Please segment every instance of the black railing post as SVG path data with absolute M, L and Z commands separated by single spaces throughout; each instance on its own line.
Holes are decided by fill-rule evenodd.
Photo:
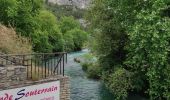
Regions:
M 42 70 L 41 68 L 42 72 L 41 70 L 42 76 L 43 79 L 44 69 L 43 67 L 44 63 L 43 61 L 45 61 L 44 57 L 44 53 L 42 59 Z
M 55 75 L 55 74 L 59 75 L 63 75 L 64 77 L 65 71 L 65 63 L 67 63 L 67 53 L 65 52 L 61 52 L 63 53 L 40 53 L 34 54 L 12 55 L 0 55 L 0 65 L 3 66 L 10 64 L 14 65 L 12 66 L 17 66 L 17 65 L 21 66 L 25 66 L 27 70 L 27 78 L 32 79 L 34 78 L 34 76 L 38 78 L 43 78 L 49 76 Z
M 27 65 L 27 80 L 29 76 L 29 67 L 28 69 L 29 65 L 29 60 L 26 61 L 27 63 L 26 67 Z
M 35 68 L 37 67 L 36 64 L 37 62 L 35 57 L 34 59 L 34 63 L 35 69 L 34 67 L 35 71 L 34 70 L 35 74 L 32 75 L 36 75 L 33 77 L 36 77 L 37 70 L 36 72 L 37 69 Z
M 31 58 L 31 80 L 33 77 L 32 76 L 33 72 L 33 68 L 32 57 Z
M 63 77 L 64 75 L 64 64 L 65 62 L 64 59 L 65 61 L 64 56 L 65 54 L 63 54 Z
M 53 57 L 52 55 L 50 62 L 51 60 L 51 64 L 50 67 L 51 65 L 51 70 L 50 74 L 52 75 L 53 67 Z
M 42 59 L 39 57 L 39 59 L 37 58 L 38 59 L 37 66 L 38 66 L 38 75 L 37 76 L 39 78 L 40 75 L 39 74 L 40 74 L 40 70 L 39 70 L 40 69 L 40 66 L 39 66 L 40 65 L 40 59 Z M 39 56 L 39 55 L 38 55 Z
M 46 59 L 45 62 L 45 79 L 46 77 L 46 67 L 47 69 L 46 63 Z
M 62 71 L 61 66 L 62 62 L 61 64 L 62 60 L 60 57 L 60 63 L 59 61 L 60 65 L 60 73 L 58 74 L 62 74 L 61 69 Z
M 53 62 L 53 70 L 55 70 L 55 66 L 56 62 L 55 64 L 56 60 L 54 57 Z M 55 75 L 55 73 L 52 74 Z
M 49 77 L 49 73 L 50 69 L 49 70 L 50 66 L 50 62 L 48 58 L 48 75 Z

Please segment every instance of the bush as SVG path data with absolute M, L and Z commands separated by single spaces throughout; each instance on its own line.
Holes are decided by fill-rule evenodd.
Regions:
M 73 35 L 71 34 L 67 34 L 67 33 L 63 35 L 64 41 L 65 41 L 64 46 L 64 50 L 68 52 L 69 52 L 74 50 L 74 46 Z
M 77 21 L 72 17 L 63 17 L 60 22 L 59 28 L 60 28 L 62 33 L 63 33 L 65 44 L 64 47 L 65 51 L 74 51 L 81 50 L 85 41 L 87 40 L 87 33 L 80 28 L 80 23 Z
M 87 73 L 87 77 L 89 78 L 96 79 L 100 79 L 102 69 L 101 71 L 101 67 L 97 64 L 95 57 L 91 54 L 86 54 L 82 56 L 82 63 L 81 61 L 82 69 Z
M 115 96 L 116 98 L 116 100 L 126 100 L 128 96 L 128 91 L 134 88 L 132 86 L 132 81 L 131 79 L 132 73 L 131 73 L 124 69 L 120 68 L 118 69 L 113 73 L 106 77 L 104 77 L 105 79 L 103 80 L 107 80 L 106 83 L 106 85 L 111 91 Z
M 74 47 L 75 52 L 77 50 L 81 50 L 85 41 L 87 40 L 87 33 L 86 32 L 76 28 L 77 29 L 75 29 L 68 31 L 67 35 L 68 34 L 72 34 L 73 35 Z
M 35 30 L 34 34 L 31 35 L 32 40 L 33 50 L 36 52 L 44 52 L 42 53 L 52 52 L 53 46 L 49 43 L 49 39 L 48 34 L 46 31 L 36 30 Z
M 60 26 L 59 26 L 61 30 L 61 31 L 63 34 L 71 30 L 76 28 L 79 29 L 80 29 L 80 23 L 77 21 L 72 17 L 63 17 L 60 22 Z
M 87 73 L 87 77 L 93 79 L 100 79 L 101 75 L 101 67 L 96 64 L 93 62 L 94 63 L 85 62 L 83 63 L 81 63 L 83 71 L 85 71 Z
M 88 62 L 85 63 L 81 63 L 81 64 L 83 71 L 87 72 L 90 65 L 91 67 L 92 65 L 92 63 L 86 63 Z
M 43 1 L 41 0 L 0 0 L 0 14 L 1 12 L 0 18 L 0 22 L 6 25 L 6 26 L 11 25 L 13 26 L 11 27 L 16 27 L 16 32 L 20 34 L 20 32 L 22 36 L 27 36 L 27 37 L 32 33 L 35 28 L 36 26 L 37 28 L 37 23 L 35 23 L 35 21 L 34 17 L 40 13 L 38 12 L 42 9 Z
M 49 34 L 49 42 L 53 47 L 53 52 L 60 52 L 64 50 L 64 42 L 63 35 L 60 33 L 53 33 Z
M 100 79 L 101 75 L 101 67 L 96 64 L 90 64 L 88 65 L 87 74 L 88 78 L 96 79 Z
M 46 36 L 46 44 L 48 45 L 44 45 L 43 41 L 42 44 L 39 44 L 45 47 L 44 48 L 50 49 L 46 51 L 46 50 L 43 52 L 52 52 L 63 51 L 63 45 L 64 43 L 62 33 L 61 35 L 60 30 L 58 24 L 57 25 L 58 21 L 57 22 L 56 17 L 50 12 L 46 10 L 42 10 L 36 18 L 37 23 L 39 23 L 39 28 L 42 32 L 43 33 L 47 33 L 42 35 L 41 34 L 40 38 Z M 34 34 L 36 34 L 35 32 Z
M 0 52 L 7 53 L 19 54 L 26 53 L 30 53 L 32 52 L 32 48 L 31 44 L 30 44 L 28 39 L 26 38 L 20 37 L 22 36 L 17 36 L 15 31 L 13 30 L 15 29 L 5 27 L 5 26 L 0 25 Z

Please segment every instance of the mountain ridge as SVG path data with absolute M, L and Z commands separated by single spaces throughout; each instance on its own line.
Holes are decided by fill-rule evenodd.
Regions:
M 71 5 L 75 6 L 80 9 L 87 9 L 89 7 L 90 3 L 91 0 L 47 0 L 48 3 L 56 4 L 61 5 Z

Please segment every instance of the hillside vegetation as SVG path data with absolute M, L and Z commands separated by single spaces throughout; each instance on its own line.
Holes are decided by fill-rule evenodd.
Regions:
M 32 51 L 32 47 L 29 40 L 20 36 L 17 36 L 16 31 L 15 33 L 14 29 L 5 27 L 6 26 L 0 25 L 0 52 L 13 54 L 22 53 L 31 53 Z
M 74 47 L 77 43 L 74 42 L 80 42 L 78 41 L 83 40 L 82 42 L 84 43 L 87 36 L 87 34 L 80 26 L 79 22 L 72 17 L 70 16 L 65 17 L 62 19 L 58 19 L 52 12 L 47 10 L 44 6 L 44 4 L 43 0 L 0 0 L 0 23 L 8 27 L 14 27 L 18 36 L 29 38 L 32 45 L 32 48 L 34 52 L 54 52 L 69 51 L 80 50 L 83 46 L 82 44 L 77 47 Z M 74 38 L 69 39 L 70 40 L 69 44 L 74 44 L 69 48 L 68 39 L 65 37 L 64 32 L 70 31 L 75 29 L 79 30 L 79 35 L 75 35 L 73 31 L 68 34 L 67 36 L 72 37 L 74 36 Z M 62 29 L 66 29 L 63 33 Z M 75 34 L 77 34 L 76 32 L 75 30 Z M 64 23 L 67 22 L 67 24 Z

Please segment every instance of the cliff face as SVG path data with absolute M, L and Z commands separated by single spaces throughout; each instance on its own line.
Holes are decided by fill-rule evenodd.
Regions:
M 72 5 L 77 7 L 81 9 L 85 9 L 88 8 L 89 5 L 91 0 L 48 0 L 48 3 L 51 3 L 61 5 Z

